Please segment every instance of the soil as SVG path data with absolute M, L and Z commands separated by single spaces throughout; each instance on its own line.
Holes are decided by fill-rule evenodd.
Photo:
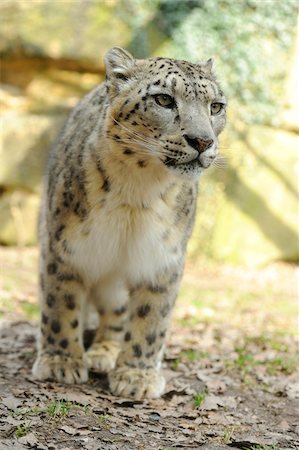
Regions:
M 299 449 L 299 381 L 296 334 L 296 313 L 297 303 L 296 266 L 278 263 L 259 270 L 244 269 L 200 263 L 187 265 L 182 291 L 173 319 L 163 366 L 167 381 L 166 393 L 158 400 L 135 401 L 110 395 L 106 376 L 92 371 L 88 384 L 67 386 L 51 382 L 42 383 L 34 380 L 30 374 L 35 355 L 36 313 L 35 309 L 36 249 L 1 249 L 0 253 L 1 272 L 4 276 L 0 284 L 0 308 L 2 315 L 0 334 L 0 450 L 37 449 L 46 450 L 105 449 L 146 450 L 195 449 L 210 450 L 249 449 L 276 450 Z M 194 291 L 203 300 L 199 303 L 194 300 Z

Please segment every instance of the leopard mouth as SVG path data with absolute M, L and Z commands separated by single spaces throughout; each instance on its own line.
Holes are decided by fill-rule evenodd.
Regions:
M 196 158 L 190 161 L 183 162 L 179 162 L 173 158 L 167 157 L 164 163 L 166 166 L 174 169 L 181 169 L 179 168 L 186 169 L 196 169 L 200 168 L 204 169 L 205 168 L 202 164 L 198 156 L 197 158 Z

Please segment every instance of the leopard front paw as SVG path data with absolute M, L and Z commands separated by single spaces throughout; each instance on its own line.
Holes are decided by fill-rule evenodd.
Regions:
M 83 358 L 84 357 L 74 357 L 58 354 L 52 354 L 46 352 L 39 354 L 32 368 L 32 373 L 35 378 L 39 380 L 52 380 L 67 384 L 80 383 L 85 383 L 88 379 L 88 373 L 87 366 Z
M 111 341 L 105 341 L 93 344 L 91 348 L 86 352 L 86 356 L 88 367 L 91 369 L 96 369 L 104 373 L 108 373 L 115 367 L 117 358 L 120 351 L 120 346 L 117 342 Z
M 153 369 L 144 369 L 123 367 L 119 367 L 114 371 L 109 374 L 109 383 L 111 392 L 117 396 L 132 397 L 138 400 L 145 398 L 151 399 L 158 398 L 162 395 L 165 387 L 165 379 L 160 373 Z

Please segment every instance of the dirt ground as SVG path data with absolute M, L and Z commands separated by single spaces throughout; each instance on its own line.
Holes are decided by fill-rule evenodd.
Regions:
M 163 366 L 167 381 L 166 391 L 161 399 L 141 402 L 109 395 L 106 376 L 91 372 L 89 382 L 80 386 L 66 386 L 52 382 L 42 383 L 33 380 L 30 371 L 35 355 L 35 335 L 38 310 L 36 304 L 36 249 L 18 249 L 0 248 L 0 401 L 0 450 L 17 449 L 65 450 L 86 449 L 164 450 L 177 449 L 247 449 L 276 450 L 299 449 L 299 388 L 297 324 L 298 306 L 297 266 L 278 263 L 259 270 L 251 270 L 215 265 L 205 261 L 187 265 L 181 292 L 174 315 Z

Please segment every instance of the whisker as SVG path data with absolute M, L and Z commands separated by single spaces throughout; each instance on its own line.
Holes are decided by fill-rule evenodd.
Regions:
M 222 163 L 215 161 L 212 162 L 213 166 L 220 168 L 226 168 L 227 166 L 227 164 L 226 163 Z
M 122 128 L 130 134 L 146 142 L 150 142 L 155 143 L 155 141 L 150 138 L 147 137 L 128 128 L 122 124 L 118 121 L 111 115 L 112 120 Z
M 123 139 L 122 142 L 130 144 L 131 147 L 138 147 L 138 153 L 142 155 L 148 156 L 149 152 L 148 151 L 150 151 L 150 153 L 157 153 L 157 148 L 156 146 L 152 144 L 148 144 L 142 141 L 132 138 L 128 139 Z M 141 147 L 145 148 L 148 152 L 142 151 Z
M 173 155 L 174 154 L 170 151 L 164 148 L 163 147 L 158 141 L 153 144 L 149 143 L 149 144 L 138 140 L 131 137 L 123 139 L 122 140 L 123 143 L 134 144 L 139 146 L 141 145 L 144 147 L 149 149 L 150 150 L 155 150 L 156 153 L 172 157 Z

